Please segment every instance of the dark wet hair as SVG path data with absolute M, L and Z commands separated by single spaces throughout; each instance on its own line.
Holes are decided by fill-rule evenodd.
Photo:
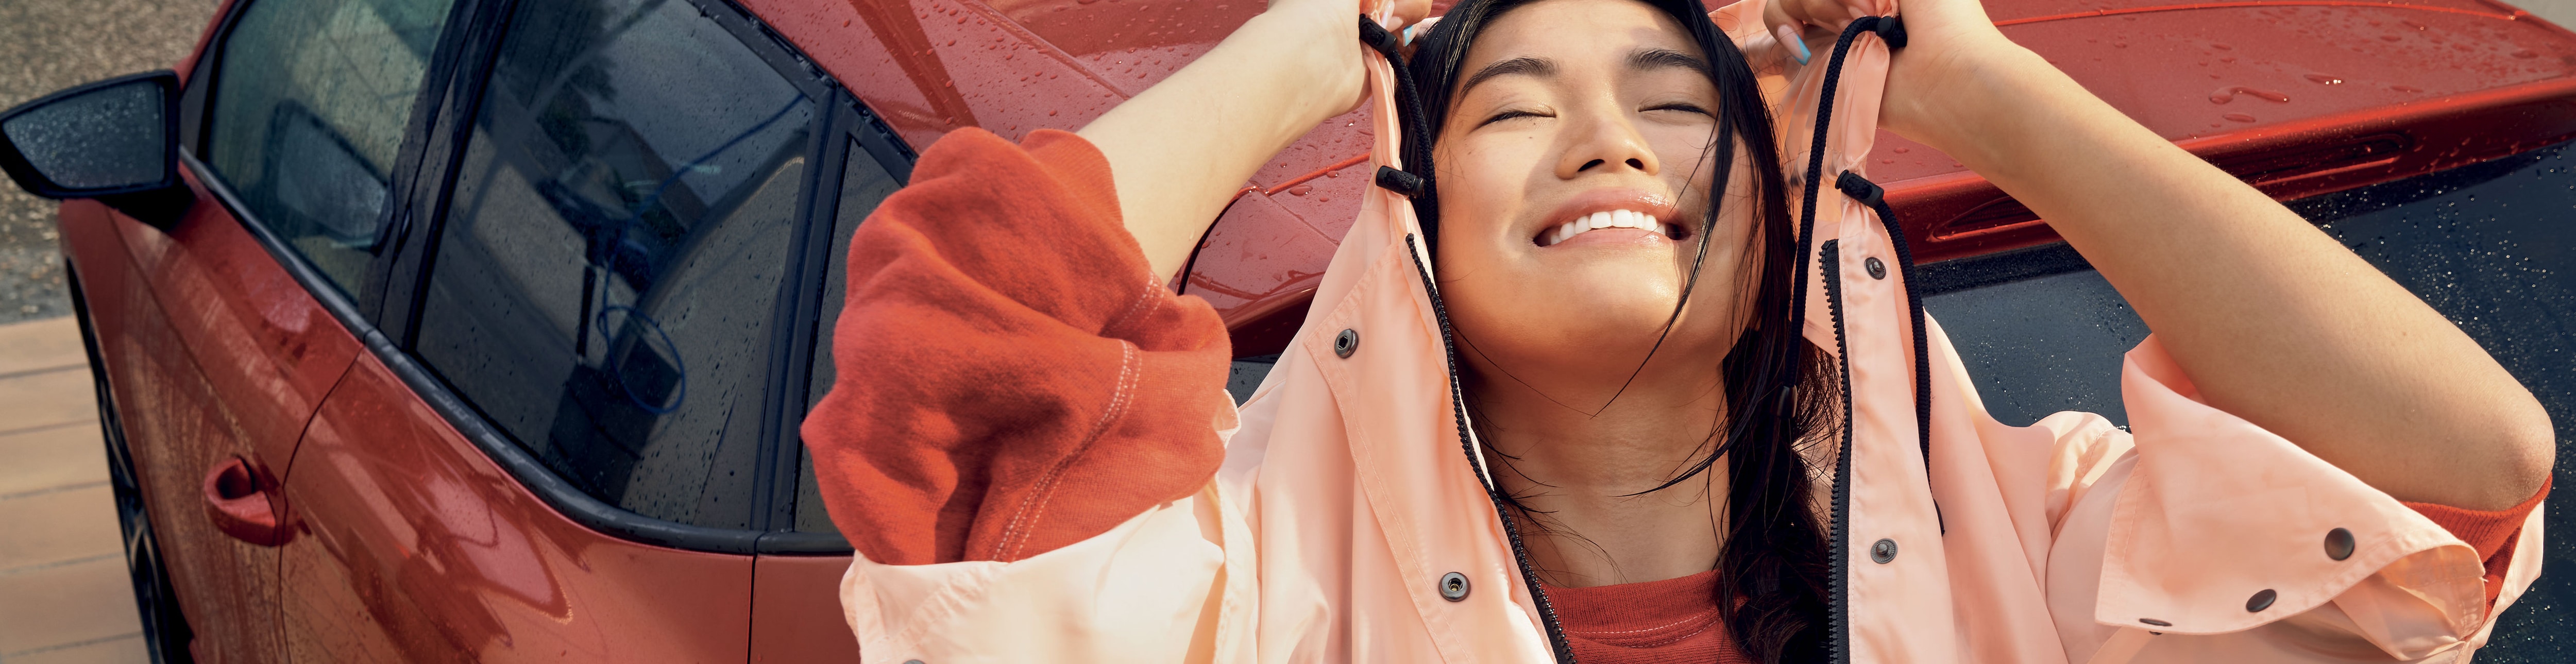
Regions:
M 1686 303 L 1695 288 L 1731 177 L 1738 148 L 1749 151 L 1756 232 L 1751 234 L 1754 265 L 1748 327 L 1718 366 L 1725 390 L 1726 416 L 1684 471 L 1644 493 L 1668 489 L 1725 461 L 1730 483 L 1726 498 L 1725 541 L 1715 567 L 1719 572 L 1717 607 L 1744 653 L 1762 662 L 1825 661 L 1827 592 L 1831 572 L 1823 526 L 1814 508 L 1812 476 L 1804 451 L 1808 441 L 1830 440 L 1816 434 L 1836 424 L 1834 407 L 1840 393 L 1826 356 L 1795 329 L 1793 286 L 1797 265 L 1796 230 L 1788 205 L 1787 184 L 1768 108 L 1744 54 L 1712 24 L 1700 0 L 1639 0 L 1675 18 L 1698 46 L 1719 96 L 1717 131 L 1710 146 L 1717 167 L 1705 218 L 1697 231 L 1696 256 L 1679 302 Z M 1414 174 L 1434 175 L 1433 145 L 1447 119 L 1450 99 L 1473 40 L 1497 18 L 1534 0 L 1461 0 L 1419 41 L 1407 67 L 1421 99 L 1404 157 Z M 1414 201 L 1427 243 L 1436 245 L 1440 220 L 1435 178 Z M 1527 514 L 1513 495 L 1505 500 Z

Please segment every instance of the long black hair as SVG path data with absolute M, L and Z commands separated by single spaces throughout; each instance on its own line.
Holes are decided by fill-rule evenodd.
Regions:
M 1726 415 L 1684 470 L 1643 494 L 1669 488 L 1725 462 L 1728 479 L 1716 605 L 1744 653 L 1762 662 L 1824 661 L 1826 640 L 1826 595 L 1831 573 L 1824 530 L 1817 513 L 1806 447 L 1839 422 L 1834 409 L 1840 393 L 1828 358 L 1795 329 L 1793 284 L 1799 259 L 1785 176 L 1769 110 L 1744 54 L 1714 26 L 1700 0 L 1639 0 L 1675 18 L 1698 46 L 1719 97 L 1717 128 L 1710 145 L 1717 169 L 1697 239 L 1694 263 L 1664 334 L 1668 334 L 1698 282 L 1739 148 L 1748 151 L 1756 228 L 1750 235 L 1754 257 L 1749 324 L 1717 367 L 1725 388 Z M 1411 173 L 1434 174 L 1433 144 L 1446 121 L 1450 98 L 1473 39 L 1497 18 L 1534 0 L 1461 0 L 1419 41 L 1407 67 L 1420 101 L 1404 157 Z M 1436 178 L 1413 199 L 1427 242 L 1437 245 L 1439 218 Z M 1526 514 L 1515 496 L 1505 499 Z

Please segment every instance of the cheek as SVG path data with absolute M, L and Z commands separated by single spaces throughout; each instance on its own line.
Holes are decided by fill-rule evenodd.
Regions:
M 1717 151 L 1711 143 L 1713 129 L 1706 127 L 1661 127 L 1645 132 L 1646 137 L 1655 148 L 1656 155 L 1661 165 L 1660 173 L 1677 190 L 1693 192 L 1706 192 L 1715 182 Z M 1737 175 L 1745 175 L 1740 168 Z
M 1531 179 L 1529 165 L 1539 163 L 1538 140 L 1445 141 L 1435 155 L 1443 242 L 1495 243 L 1503 235 L 1502 228 L 1523 214 Z

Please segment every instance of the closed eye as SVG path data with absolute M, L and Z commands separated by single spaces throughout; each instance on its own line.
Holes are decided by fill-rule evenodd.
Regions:
M 1528 117 L 1536 118 L 1551 117 L 1540 113 L 1514 110 L 1515 111 L 1505 111 L 1494 115 L 1477 124 L 1477 128 L 1507 120 Z
M 1714 113 L 1695 104 L 1685 103 L 1667 103 L 1642 109 L 1648 111 L 1670 110 L 1696 113 L 1713 117 Z

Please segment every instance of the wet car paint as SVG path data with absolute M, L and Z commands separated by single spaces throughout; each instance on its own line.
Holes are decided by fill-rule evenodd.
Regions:
M 2166 137 L 2287 199 L 2367 185 L 2534 149 L 2576 133 L 2576 35 L 2511 6 L 2483 0 L 2417 0 L 2393 3 L 2311 0 L 2196 3 L 1997 0 L 1987 6 L 2008 37 L 2043 54 L 2099 96 Z M 1117 0 L 973 3 L 954 0 L 817 2 L 747 2 L 881 112 L 917 147 L 954 128 L 973 124 L 1013 139 L 1040 128 L 1074 129 L 1206 50 L 1253 12 L 1250 3 Z M 1328 120 L 1265 166 L 1207 235 L 1182 289 L 1210 300 L 1234 330 L 1238 358 L 1274 353 L 1285 344 L 1355 207 L 1365 177 L 1332 177 L 1278 185 L 1365 153 L 1369 137 L 1354 115 Z M 1871 158 L 1874 172 L 1926 262 L 2048 243 L 2055 234 L 1990 184 L 1935 150 L 1883 131 Z M 860 24 L 880 39 L 860 45 L 833 27 Z M 899 71 L 937 74 L 873 86 Z
M 392 661 L 470 657 L 487 661 L 738 662 L 751 645 L 752 557 L 687 551 L 623 541 L 571 521 L 522 488 L 372 355 L 360 359 L 313 422 L 286 487 L 296 538 L 283 547 L 282 631 L 287 659 L 305 662 Z

